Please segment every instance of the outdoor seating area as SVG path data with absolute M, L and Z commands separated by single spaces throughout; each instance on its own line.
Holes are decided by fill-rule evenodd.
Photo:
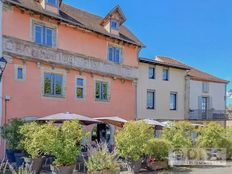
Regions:
M 119 117 L 109 117 L 93 118 L 68 112 L 55 114 L 28 121 L 16 119 L 11 120 L 2 128 L 1 135 L 6 141 L 6 157 L 1 161 L 0 170 L 3 174 L 12 173 L 16 171 L 28 172 L 28 174 L 37 174 L 44 173 L 61 174 L 84 173 L 95 174 L 104 173 L 117 174 L 121 171 L 127 171 L 130 173 L 139 173 L 140 170 L 153 171 L 165 169 L 169 168 L 169 153 L 171 149 L 178 148 L 210 148 L 216 146 L 222 148 L 227 148 L 227 156 L 222 159 L 231 158 L 232 153 L 230 148 L 232 144 L 230 137 L 232 132 L 215 123 L 205 125 L 195 124 L 183 121 L 179 122 L 160 122 L 153 120 L 146 119 L 135 121 L 128 121 Z M 207 141 L 211 142 L 208 137 L 213 135 L 214 131 L 225 133 L 215 139 L 215 144 L 209 147 Z M 161 133 L 157 136 L 157 129 Z M 218 143 L 223 141 L 223 144 Z
M 89 167 L 87 162 L 89 158 L 96 158 L 104 151 L 106 156 L 102 156 L 104 159 L 109 157 L 113 161 L 117 159 L 114 166 L 115 170 L 126 170 L 126 166 L 125 157 L 121 157 L 117 154 L 115 152 L 116 147 L 115 138 L 116 131 L 122 130 L 125 124 L 130 122 L 122 118 L 116 116 L 112 117 L 108 117 L 92 118 L 85 116 L 68 112 L 64 113 L 60 113 L 38 118 L 33 117 L 33 119 L 14 119 L 2 128 L 2 136 L 6 141 L 6 153 L 5 157 L 2 161 L 0 167 L 2 171 L 5 167 L 11 170 L 32 170 L 36 173 L 45 172 L 49 172 L 56 173 L 56 167 L 52 167 L 56 160 L 56 156 L 60 149 L 58 148 L 71 148 L 72 150 L 68 149 L 62 153 L 69 152 L 66 157 L 63 153 L 65 159 L 60 159 L 60 161 L 64 160 L 63 166 L 68 165 L 70 168 L 70 160 L 72 161 L 71 169 L 66 169 L 78 172 L 87 172 Z M 164 126 L 159 122 L 145 119 L 143 123 L 147 126 L 146 129 L 150 129 L 150 138 L 154 136 L 154 126 Z M 63 142 L 56 140 L 54 135 L 60 133 L 60 137 L 64 136 L 62 140 Z M 53 146 L 55 143 L 60 144 L 52 150 L 44 146 Z M 69 159 L 69 158 L 74 152 L 75 159 Z M 69 137 L 70 132 L 74 132 Z M 55 149 L 55 153 L 51 152 Z M 55 133 L 56 129 L 59 131 Z M 66 141 L 67 144 L 62 143 Z M 113 163 L 110 160 L 109 163 Z M 119 164 L 125 164 L 120 166 Z M 64 131 L 63 134 L 60 132 Z

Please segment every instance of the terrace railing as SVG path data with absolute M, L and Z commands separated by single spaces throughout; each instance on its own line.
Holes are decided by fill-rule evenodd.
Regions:
M 216 110 L 210 109 L 212 110 L 190 110 L 189 113 L 189 120 L 227 120 L 228 118 L 228 113 L 227 115 L 226 110 Z

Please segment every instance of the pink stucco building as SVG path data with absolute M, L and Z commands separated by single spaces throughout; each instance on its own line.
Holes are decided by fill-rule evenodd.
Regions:
M 103 18 L 75 8 L 67 5 L 58 0 L 4 0 L 3 21 L 3 56 L 7 59 L 8 63 L 2 79 L 3 87 L 3 107 L 2 123 L 6 122 L 10 119 L 17 118 L 41 117 L 62 112 L 70 112 L 91 117 L 118 116 L 127 120 L 132 120 L 136 119 L 136 84 L 138 76 L 138 54 L 143 45 L 124 25 L 126 19 L 120 7 L 118 5 Z
M 71 112 L 86 115 L 91 117 L 114 116 L 118 116 L 130 120 L 136 118 L 136 85 L 138 62 L 138 52 L 143 46 L 141 42 L 123 25 L 126 19 L 119 6 L 116 7 L 104 18 L 88 13 L 67 5 L 57 0 L 30 0 L 5 1 L 3 15 L 3 53 L 8 62 L 3 78 L 3 96 L 10 96 L 10 100 L 3 104 L 3 115 L 7 120 L 15 117 L 20 118 L 31 116 L 36 116 L 40 117 L 61 112 Z

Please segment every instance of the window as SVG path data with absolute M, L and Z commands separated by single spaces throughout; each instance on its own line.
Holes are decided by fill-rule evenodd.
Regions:
M 76 97 L 80 99 L 83 99 L 84 97 L 84 79 L 82 78 L 77 78 L 76 81 Z
M 173 92 L 171 92 L 170 95 L 170 110 L 177 110 L 177 93 Z
M 51 28 L 38 24 L 34 24 L 34 42 L 38 44 L 44 45 L 50 47 L 54 47 L 55 45 L 55 29 Z
M 149 79 L 155 79 L 155 68 L 153 67 L 149 67 Z
M 119 63 L 123 62 L 122 61 L 122 48 L 110 45 L 108 48 L 108 60 L 112 62 Z
M 154 109 L 155 107 L 155 91 L 153 90 L 148 90 L 147 93 L 147 109 Z
M 17 78 L 18 80 L 22 80 L 23 78 L 23 68 L 22 67 L 18 67 L 17 70 Z
M 169 69 L 168 68 L 164 68 L 163 71 L 163 79 L 164 81 L 168 81 L 169 79 Z
M 208 93 L 209 91 L 209 83 L 205 82 L 203 82 L 202 85 L 202 92 L 204 93 Z
M 110 22 L 111 28 L 111 29 L 118 30 L 119 28 L 119 24 L 117 20 L 113 19 L 112 18 Z
M 48 73 L 44 73 L 44 95 L 53 96 L 62 96 L 63 94 L 63 76 L 58 74 Z
M 98 100 L 107 101 L 109 97 L 108 96 L 108 83 L 103 81 L 96 81 L 95 88 L 95 98 Z
M 57 0 L 47 0 L 47 4 L 49 5 L 56 6 L 58 5 Z

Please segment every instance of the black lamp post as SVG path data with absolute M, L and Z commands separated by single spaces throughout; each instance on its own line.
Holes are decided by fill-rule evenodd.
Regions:
M 2 79 L 3 73 L 6 67 L 7 63 L 6 59 L 3 57 L 1 57 L 0 60 L 0 82 Z

